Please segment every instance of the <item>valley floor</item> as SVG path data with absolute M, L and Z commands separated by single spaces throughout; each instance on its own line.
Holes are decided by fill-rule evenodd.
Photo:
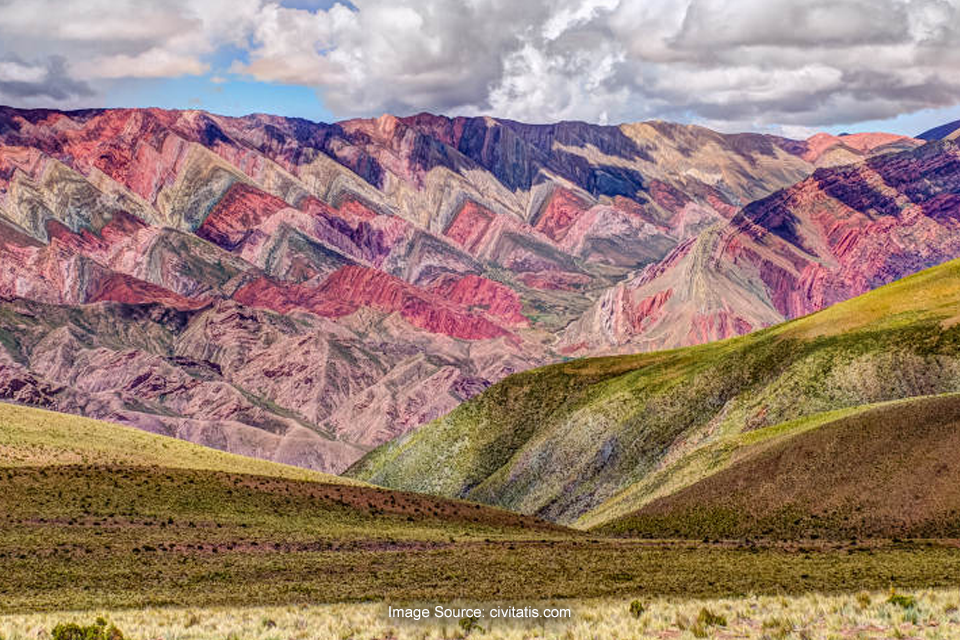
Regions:
M 263 537 L 261 530 L 240 535 L 231 527 L 213 537 L 208 529 L 195 539 L 175 525 L 163 531 L 137 527 L 134 536 L 102 535 L 83 525 L 68 535 L 69 526 L 58 531 L 41 528 L 0 528 L 0 614 L 47 611 L 166 606 L 236 607 L 371 601 L 411 602 L 424 601 L 450 602 L 461 599 L 515 603 L 528 600 L 618 597 L 737 597 L 749 594 L 851 593 L 861 590 L 947 588 L 956 586 L 960 568 L 960 549 L 948 542 L 852 543 L 829 547 L 799 546 L 763 547 L 740 543 L 719 544 L 624 541 L 532 534 L 525 539 L 490 530 L 488 539 L 480 531 L 464 532 L 454 541 L 415 536 L 390 539 L 380 536 L 308 539 L 309 534 L 281 538 Z
M 886 638 L 952 639 L 960 636 L 960 589 L 950 589 L 895 593 L 879 591 L 840 595 L 750 596 L 732 599 L 648 599 L 639 601 L 642 611 L 629 599 L 562 601 L 540 604 L 572 607 L 571 621 L 527 626 L 517 622 L 479 620 L 481 628 L 466 632 L 458 622 L 396 623 L 387 619 L 384 605 L 376 603 L 237 608 L 152 608 L 137 610 L 38 613 L 0 616 L 0 636 L 6 640 L 46 639 L 57 624 L 72 622 L 89 626 L 100 616 L 118 628 L 129 639 L 207 640 L 218 639 L 271 640 L 276 638 L 365 640 L 446 639 L 455 638 L 521 640 L 560 638 L 567 640 L 645 638 L 657 639 L 728 638 L 780 640 L 790 638 L 816 639 L 853 638 L 862 640 Z
M 457 605 L 458 601 L 511 605 L 556 601 L 574 609 L 571 623 L 554 628 L 505 628 L 480 620 L 489 633 L 472 630 L 466 636 L 499 638 L 802 638 L 959 638 L 960 541 L 954 538 L 834 537 L 780 543 L 751 536 L 665 540 L 623 538 L 571 529 L 478 504 L 379 488 L 261 461 L 247 460 L 136 430 L 55 413 L 0 406 L 0 640 L 77 640 L 52 632 L 59 620 L 89 625 L 102 615 L 116 624 L 128 640 L 247 640 L 452 638 L 466 635 L 456 619 L 443 626 L 398 624 L 386 618 L 386 603 Z M 891 599 L 889 588 L 905 592 L 944 589 Z

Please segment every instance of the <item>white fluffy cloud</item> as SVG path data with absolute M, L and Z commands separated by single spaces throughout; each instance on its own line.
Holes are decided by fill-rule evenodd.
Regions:
M 727 128 L 770 126 L 810 127 L 849 123 L 960 103 L 960 0 L 523 0 L 360 0 L 323 9 L 271 0 L 98 0 L 70 3 L 41 0 L 0 2 L 0 98 L 35 86 L 40 100 L 60 83 L 60 93 L 80 92 L 105 79 L 170 77 L 207 72 L 209 56 L 227 44 L 244 53 L 230 70 L 258 80 L 315 87 L 334 114 L 345 116 L 416 112 L 487 113 L 531 121 L 570 119 L 613 122 L 652 118 L 705 120 Z
M 77 2 L 61 2 L 57 0 L 0 0 L 0 59 L 13 60 L 44 71 L 31 80 L 14 85 L 0 83 L 0 98 L 27 105 L 38 103 L 72 106 L 78 103 L 95 103 L 96 97 L 93 87 L 99 80 L 127 78 L 167 78 L 206 72 L 208 66 L 203 58 L 225 45 L 243 46 L 261 5 L 261 0 L 205 0 L 201 3 L 182 0 L 85 0 Z
M 273 6 L 252 33 L 250 63 L 234 69 L 264 80 L 309 84 L 321 88 L 329 106 L 341 115 L 430 110 L 451 113 L 489 113 L 531 121 L 577 118 L 593 121 L 622 121 L 656 117 L 677 119 L 700 118 L 729 128 L 777 125 L 820 126 L 889 117 L 916 110 L 960 104 L 960 0 L 572 0 L 517 3 L 513 0 L 357 0 L 355 12 L 339 6 L 316 14 Z

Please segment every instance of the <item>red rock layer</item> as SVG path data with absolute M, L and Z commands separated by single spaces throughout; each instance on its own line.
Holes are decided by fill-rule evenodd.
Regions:
M 529 322 L 522 312 L 523 305 L 516 292 L 504 285 L 480 276 L 471 274 L 463 277 L 445 276 L 429 290 L 446 301 L 472 308 L 480 308 L 508 325 L 525 325 Z
M 624 302 L 627 308 L 624 311 L 634 331 L 641 333 L 646 327 L 646 325 L 656 322 L 660 314 L 663 307 L 673 294 L 673 289 L 665 289 L 652 296 L 647 297 L 635 303 L 631 303 L 630 299 L 626 298 Z
M 590 206 L 583 199 L 566 189 L 558 188 L 554 192 L 538 218 L 534 227 L 556 242 L 561 242 L 571 227 L 576 221 Z
M 581 287 L 589 282 L 589 277 L 582 274 L 570 273 L 555 271 L 544 271 L 542 272 L 528 272 L 521 274 L 518 278 L 520 282 L 529 287 L 542 290 L 567 291 L 571 291 Z
M 492 212 L 472 201 L 467 201 L 450 223 L 445 231 L 445 235 L 467 251 L 472 254 L 476 253 L 494 217 Z
M 317 287 L 279 283 L 262 277 L 235 292 L 234 299 L 248 305 L 273 309 L 282 313 L 295 309 L 302 309 L 324 317 L 340 317 L 354 312 L 362 306 L 369 306 L 388 313 L 397 312 L 412 325 L 429 331 L 469 340 L 489 339 L 510 334 L 507 330 L 482 316 L 465 310 L 461 305 L 453 304 L 375 269 L 348 265 L 338 270 Z
M 755 329 L 752 323 L 725 310 L 695 316 L 694 321 L 687 336 L 688 344 L 699 344 L 733 337 L 745 334 Z
M 255 187 L 240 182 L 232 186 L 205 219 L 195 233 L 201 237 L 229 250 L 238 246 L 248 232 L 261 224 L 276 212 L 289 206 L 286 202 Z
M 828 151 L 837 147 L 846 147 L 864 153 L 885 145 L 903 141 L 907 141 L 911 139 L 901 135 L 885 133 L 861 133 L 842 136 L 836 136 L 825 133 L 818 133 L 806 140 L 807 150 L 800 156 L 810 162 L 816 162 Z

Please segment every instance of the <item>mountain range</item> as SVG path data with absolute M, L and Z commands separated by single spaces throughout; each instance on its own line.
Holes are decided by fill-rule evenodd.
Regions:
M 960 161 L 951 135 L 929 141 L 886 134 L 826 135 L 797 140 L 761 134 L 722 134 L 701 127 L 658 122 L 603 126 L 572 122 L 535 126 L 489 117 L 393 116 L 328 124 L 264 115 L 230 118 L 202 112 L 147 109 L 56 111 L 1 108 L 0 121 L 0 398 L 122 423 L 238 453 L 339 473 L 372 448 L 434 420 L 511 374 L 573 357 L 675 348 L 736 336 L 803 315 L 960 255 Z M 522 507 L 563 521 L 583 515 L 580 506 Z

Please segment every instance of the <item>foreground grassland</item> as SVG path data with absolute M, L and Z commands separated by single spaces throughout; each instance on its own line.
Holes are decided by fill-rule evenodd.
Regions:
M 6 448 L 0 463 L 0 612 L 159 606 L 243 606 L 376 600 L 506 600 L 664 595 L 714 597 L 761 593 L 841 592 L 867 589 L 955 586 L 960 570 L 960 548 L 949 542 L 839 542 L 814 544 L 734 542 L 661 542 L 598 537 L 488 507 L 436 497 L 284 476 L 290 469 L 231 457 L 174 440 L 70 416 L 0 405 L 0 433 Z M 225 471 L 235 464 L 265 465 L 258 474 Z
M 0 639 L 15 640 L 46 638 L 58 623 L 73 622 L 88 625 L 101 616 L 116 626 L 130 639 L 222 640 L 329 639 L 356 640 L 436 640 L 468 637 L 477 640 L 530 640 L 552 638 L 567 640 L 732 638 L 764 640 L 806 639 L 810 640 L 904 638 L 952 640 L 960 636 L 960 591 L 952 589 L 897 593 L 864 591 L 854 595 L 752 596 L 735 599 L 705 600 L 656 598 L 636 601 L 625 599 L 543 602 L 543 606 L 571 607 L 574 613 L 570 622 L 525 625 L 517 622 L 478 620 L 483 630 L 464 631 L 458 621 L 400 624 L 386 620 L 383 604 L 356 604 L 239 608 L 156 608 L 134 611 L 96 611 L 0 616 Z
M 580 534 L 528 526 L 469 511 L 436 515 L 427 511 L 435 506 L 412 495 L 399 513 L 380 512 L 390 503 L 369 504 L 367 496 L 321 484 L 319 488 L 275 480 L 193 472 L 166 479 L 162 470 L 148 475 L 127 470 L 66 467 L 59 472 L 32 469 L 0 472 L 3 495 L 0 504 L 0 612 L 14 612 L 108 607 L 257 605 L 375 600 L 507 600 L 644 595 L 728 596 L 755 593 L 849 592 L 864 589 L 942 587 L 954 586 L 960 571 L 960 549 L 953 543 L 901 542 L 763 546 L 751 543 L 653 542 L 584 537 Z

